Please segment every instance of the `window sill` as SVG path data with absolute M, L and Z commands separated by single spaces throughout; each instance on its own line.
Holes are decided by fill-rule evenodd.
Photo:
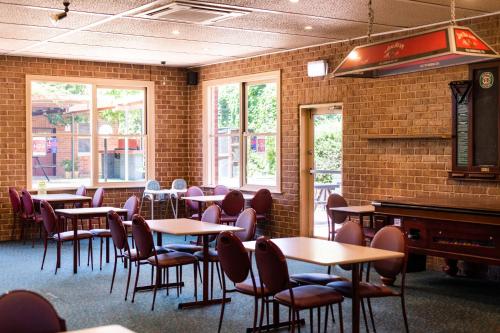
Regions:
M 231 190 L 238 190 L 244 192 L 256 193 L 259 189 L 265 188 L 270 190 L 271 194 L 278 194 L 280 195 L 284 193 L 279 189 L 266 187 L 265 186 L 259 187 L 261 186 L 244 186 L 246 187 L 234 188 L 228 188 Z M 213 189 L 217 186 L 215 185 L 202 185 L 199 187 L 206 189 Z
M 95 190 L 100 187 L 104 188 L 105 189 L 144 189 L 145 187 L 145 182 L 143 185 L 137 184 L 110 184 L 95 186 L 87 186 L 85 187 L 89 190 Z M 46 189 L 47 193 L 58 192 L 77 191 L 75 190 L 79 187 L 62 187 L 58 188 L 50 188 Z M 29 188 L 28 191 L 31 192 L 37 192 L 38 190 L 39 189 Z

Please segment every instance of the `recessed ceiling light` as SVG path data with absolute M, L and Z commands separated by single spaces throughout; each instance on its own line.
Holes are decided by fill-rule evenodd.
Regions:
M 293 3 L 297 3 L 300 1 L 298 0 L 288 0 Z
M 314 28 L 311 26 L 306 26 L 305 25 L 304 30 L 311 30 Z
M 180 31 L 178 30 L 174 30 L 173 29 L 172 34 L 177 35 L 181 34 L 180 33 Z

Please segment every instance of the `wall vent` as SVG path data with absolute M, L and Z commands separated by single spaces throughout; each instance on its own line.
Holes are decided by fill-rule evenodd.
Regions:
M 159 20 L 164 20 L 202 25 L 206 25 L 241 16 L 251 12 L 247 10 L 236 9 L 229 7 L 215 4 L 207 3 L 188 2 L 182 1 L 177 1 L 165 5 L 161 5 L 137 14 L 134 16 Z

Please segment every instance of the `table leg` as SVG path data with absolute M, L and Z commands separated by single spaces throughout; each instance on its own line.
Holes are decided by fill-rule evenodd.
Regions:
M 74 236 L 73 241 L 73 271 L 75 275 L 77 272 L 77 250 L 78 246 L 77 231 L 77 224 L 78 216 L 74 216 L 70 219 L 72 220 L 73 236 Z
M 158 246 L 162 246 L 162 233 L 158 232 L 156 232 L 157 236 L 157 244 Z
M 202 202 L 200 201 L 198 201 L 198 218 L 201 222 L 202 214 Z
M 359 294 L 360 270 L 360 265 L 361 264 L 357 263 L 352 265 L 352 285 L 353 289 L 352 300 L 352 333 L 359 333 L 360 327 L 360 298 Z

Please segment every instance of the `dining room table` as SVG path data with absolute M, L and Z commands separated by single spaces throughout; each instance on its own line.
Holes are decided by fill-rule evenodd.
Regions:
M 92 197 L 73 194 L 67 193 L 50 193 L 48 194 L 36 194 L 32 195 L 32 199 L 35 205 L 35 206 L 39 206 L 40 201 L 46 201 L 52 205 L 69 204 L 81 203 L 83 207 L 83 205 L 87 203 L 90 205 L 91 200 L 92 202 Z
M 203 195 L 201 196 L 194 196 L 184 197 L 180 198 L 183 200 L 187 200 L 194 201 L 198 203 L 198 219 L 201 220 L 203 209 L 203 205 L 210 202 L 219 202 L 225 199 L 225 195 Z M 244 200 L 247 201 L 251 200 L 254 198 L 254 194 L 248 194 L 244 193 L 243 196 Z
M 77 233 L 78 227 L 77 223 L 78 219 L 88 219 L 105 217 L 106 223 L 106 228 L 108 228 L 108 224 L 107 215 L 110 211 L 114 211 L 121 216 L 126 217 L 129 210 L 123 208 L 109 207 L 86 207 L 84 208 L 79 208 L 57 209 L 55 211 L 56 215 L 71 220 L 72 224 L 72 229 L 74 233 L 73 246 L 73 272 L 76 274 L 78 270 L 77 259 Z M 106 262 L 109 263 L 109 238 L 106 238 Z
M 135 332 L 131 330 L 120 325 L 104 325 L 106 326 L 101 326 L 97 327 L 82 329 L 69 331 L 66 333 L 135 333 Z
M 163 246 L 162 234 L 167 234 L 179 236 L 184 236 L 188 235 L 199 236 L 202 238 L 203 258 L 202 301 L 198 301 L 188 302 L 179 304 L 177 308 L 181 309 L 206 306 L 215 304 L 219 304 L 223 302 L 230 302 L 231 298 L 221 299 L 209 299 L 209 275 L 208 277 L 209 264 L 208 260 L 209 256 L 209 236 L 218 234 L 225 231 L 237 232 L 246 230 L 244 228 L 220 224 L 204 222 L 192 219 L 182 218 L 177 219 L 145 220 L 152 231 L 157 232 L 157 246 Z M 123 224 L 127 227 L 131 227 L 133 222 L 124 220 Z
M 352 333 L 359 333 L 360 327 L 360 297 L 359 293 L 360 271 L 361 264 L 381 260 L 403 258 L 404 253 L 348 244 L 316 238 L 302 237 L 291 237 L 289 238 L 281 238 L 271 239 L 280 249 L 286 258 L 327 267 L 333 265 L 350 264 L 352 268 L 352 283 L 353 287 L 352 304 Z M 265 326 L 260 329 L 278 329 L 279 327 L 288 326 L 288 322 L 282 323 L 279 319 L 279 303 L 273 302 L 273 323 L 269 327 Z M 254 252 L 256 241 L 249 241 L 243 243 L 247 251 Z

